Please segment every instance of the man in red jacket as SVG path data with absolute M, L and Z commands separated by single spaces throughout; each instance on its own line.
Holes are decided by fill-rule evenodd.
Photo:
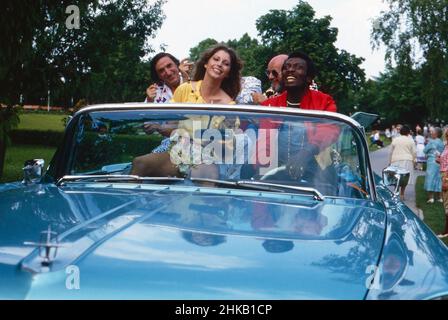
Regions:
M 287 107 L 303 109 L 336 112 L 337 110 L 336 104 L 332 97 L 319 91 L 310 89 L 310 85 L 316 74 L 316 69 L 313 62 L 308 55 L 301 52 L 295 52 L 289 55 L 282 68 L 282 79 L 285 91 L 281 95 L 265 100 L 261 105 L 275 107 Z M 338 127 L 328 124 L 320 124 L 304 123 L 305 127 L 307 140 L 305 145 L 291 157 L 286 160 L 287 173 L 294 179 L 298 179 L 303 176 L 307 168 L 313 168 L 309 164 L 309 160 L 314 158 L 319 152 L 327 147 L 337 140 L 339 133 Z M 278 129 L 278 122 L 274 121 L 263 121 L 260 125 L 260 129 Z M 282 128 L 279 129 L 279 140 L 281 140 L 282 134 Z M 266 141 L 270 141 L 268 136 Z

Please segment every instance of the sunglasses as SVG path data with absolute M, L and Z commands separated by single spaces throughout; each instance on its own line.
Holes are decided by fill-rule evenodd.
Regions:
M 275 70 L 270 70 L 266 69 L 265 72 L 265 73 L 268 78 L 271 73 L 272 73 L 273 76 L 277 78 L 278 76 L 279 78 L 279 73 Z

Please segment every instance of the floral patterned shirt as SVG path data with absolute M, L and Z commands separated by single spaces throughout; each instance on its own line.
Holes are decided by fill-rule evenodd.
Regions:
M 443 172 L 447 172 L 448 170 L 448 148 L 446 144 L 445 147 L 441 155 L 440 156 L 440 171 Z

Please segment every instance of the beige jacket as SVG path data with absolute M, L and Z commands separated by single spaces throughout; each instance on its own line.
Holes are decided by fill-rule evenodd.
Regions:
M 411 161 L 416 161 L 416 147 L 414 141 L 411 136 L 399 136 L 393 140 L 391 146 L 390 163 L 406 160 Z

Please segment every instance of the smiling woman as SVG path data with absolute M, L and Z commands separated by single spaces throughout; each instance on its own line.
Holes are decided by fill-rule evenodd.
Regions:
M 224 45 L 217 45 L 204 52 L 196 65 L 193 77 L 193 81 L 202 81 L 202 89 L 200 91 L 202 102 L 211 103 L 219 103 L 224 104 L 231 103 L 237 96 L 241 89 L 241 77 L 242 63 L 234 50 Z M 181 97 L 178 98 L 174 97 L 174 102 L 192 102 L 190 101 L 179 101 Z

